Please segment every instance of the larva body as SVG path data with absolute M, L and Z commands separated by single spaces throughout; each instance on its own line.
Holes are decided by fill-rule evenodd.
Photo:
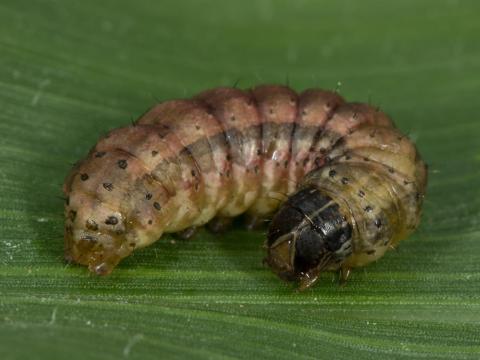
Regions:
M 66 258 L 88 266 L 90 270 L 99 274 L 106 274 L 135 249 L 144 247 L 159 239 L 163 233 L 170 233 L 205 224 L 215 218 L 228 219 L 244 213 L 257 218 L 270 218 L 279 210 L 271 222 L 267 244 L 267 262 L 278 275 L 285 279 L 300 280 L 302 288 L 311 285 L 322 270 L 346 269 L 367 264 L 381 257 L 388 248 L 395 245 L 418 225 L 426 183 L 426 168 L 411 141 L 400 133 L 385 114 L 367 104 L 347 103 L 336 93 L 314 89 L 298 94 L 286 86 L 260 86 L 247 91 L 231 88 L 217 88 L 200 94 L 192 99 L 167 101 L 156 105 L 131 126 L 113 130 L 98 142 L 85 159 L 77 164 L 65 181 L 64 192 L 67 197 L 65 234 Z

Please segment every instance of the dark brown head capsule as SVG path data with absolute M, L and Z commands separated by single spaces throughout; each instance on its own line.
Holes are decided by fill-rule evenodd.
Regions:
M 287 281 L 300 281 L 300 289 L 304 289 L 312 285 L 317 279 L 321 271 L 339 268 L 344 259 L 351 254 L 351 245 L 352 227 L 345 219 L 337 203 L 331 198 L 314 187 L 309 187 L 301 190 L 291 196 L 274 217 L 270 225 L 267 242 L 267 256 L 266 261 L 275 273 L 281 278 Z

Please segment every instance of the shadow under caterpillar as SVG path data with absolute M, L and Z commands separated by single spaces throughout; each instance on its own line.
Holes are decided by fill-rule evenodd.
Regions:
M 115 129 L 100 140 L 83 160 L 76 165 L 65 180 L 65 258 L 87 266 L 91 271 L 101 275 L 110 273 L 119 262 L 137 248 L 142 248 L 156 241 L 165 233 L 185 232 L 208 223 L 212 229 L 220 230 L 234 217 L 246 212 L 254 223 L 272 217 L 266 242 L 267 255 L 265 262 L 284 280 L 298 281 L 301 289 L 311 286 L 324 270 L 340 270 L 345 279 L 352 267 L 363 266 L 381 257 L 418 226 L 427 180 L 427 170 L 413 143 L 396 129 L 387 115 L 367 104 L 345 102 L 337 93 L 311 88 L 299 94 L 286 86 L 262 85 L 246 91 L 233 88 L 218 88 L 206 91 L 190 99 L 166 101 L 155 105 L 131 126 Z

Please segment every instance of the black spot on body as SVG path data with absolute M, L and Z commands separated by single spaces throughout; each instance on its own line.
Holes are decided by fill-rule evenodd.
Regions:
M 82 173 L 80 177 L 81 180 L 84 181 L 88 180 L 89 178 L 88 174 L 84 173 Z
M 344 183 L 344 185 L 348 184 L 349 180 L 348 178 L 344 177 L 342 177 L 341 181 L 343 185 Z
M 158 153 L 158 151 L 154 150 L 151 152 L 152 157 L 155 157 Z
M 330 177 L 334 177 L 337 173 L 333 168 L 332 170 L 330 170 L 328 174 L 329 174 Z
M 374 222 L 375 226 L 378 228 L 380 228 L 382 225 L 382 221 L 380 219 L 376 219 Z
M 105 151 L 100 151 L 102 152 L 97 152 L 95 155 L 96 158 L 100 158 L 104 156 L 106 153 Z
M 363 198 L 365 196 L 365 192 L 361 190 L 359 190 L 358 195 L 359 197 Z
M 122 159 L 117 162 L 117 163 L 119 167 L 119 168 L 124 169 L 126 169 L 128 165 L 128 164 L 127 160 L 123 159 Z
M 152 198 L 153 195 L 151 193 L 147 193 L 145 197 L 146 199 L 147 200 L 153 199 Z
M 118 224 L 118 219 L 114 216 L 110 216 L 105 220 L 105 224 L 110 225 L 114 225 Z
M 98 225 L 94 220 L 90 219 L 89 218 L 86 222 L 86 228 L 93 231 L 97 231 L 98 229 Z
M 161 206 L 158 202 L 154 202 L 154 203 L 153 205 L 156 210 L 161 210 Z
M 373 210 L 372 206 L 368 205 L 364 208 L 365 213 L 366 212 L 371 212 Z
M 103 187 L 108 191 L 112 191 L 113 189 L 114 188 L 112 183 L 103 183 Z

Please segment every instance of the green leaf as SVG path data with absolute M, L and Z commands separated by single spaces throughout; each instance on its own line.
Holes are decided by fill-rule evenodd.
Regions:
M 478 102 L 480 83 L 480 3 L 473 1 L 234 1 L 40 1 L 2 0 L 0 8 L 0 359 L 52 359 L 269 358 L 382 359 L 389 358 L 478 359 L 480 351 L 480 128 Z M 67 172 L 107 130 L 129 123 L 158 100 L 189 96 L 205 88 L 233 84 L 238 81 L 241 88 L 261 83 L 288 83 L 298 91 L 307 87 L 339 88 L 345 98 L 378 104 L 414 139 L 430 167 L 430 181 L 422 225 L 414 235 L 375 264 L 355 271 L 346 287 L 338 287 L 334 274 L 324 274 L 321 283 L 312 290 L 297 294 L 261 265 L 263 233 L 244 231 L 240 225 L 226 235 L 216 236 L 203 232 L 192 241 L 175 241 L 169 236 L 123 262 L 111 276 L 99 278 L 88 274 L 85 268 L 63 263 L 63 208 L 61 186 Z

